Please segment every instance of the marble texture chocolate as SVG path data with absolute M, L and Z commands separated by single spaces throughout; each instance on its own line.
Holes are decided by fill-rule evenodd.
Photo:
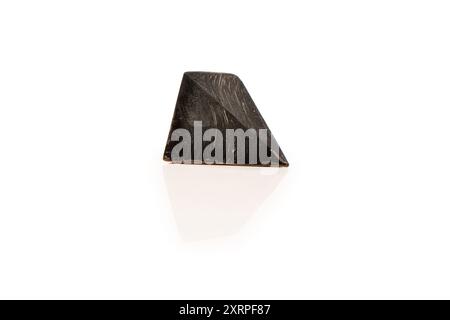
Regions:
M 183 76 L 163 157 L 164 161 L 172 161 L 172 150 L 179 141 L 173 141 L 172 133 L 178 129 L 185 129 L 194 136 L 194 121 L 201 121 L 202 127 L 202 134 L 209 129 L 217 129 L 226 137 L 226 129 L 236 129 L 264 131 L 259 129 L 265 129 L 270 138 L 271 132 L 241 80 L 236 75 L 225 73 L 199 72 L 186 72 Z M 273 141 L 269 139 L 262 139 L 257 135 L 259 153 L 262 149 L 277 160 L 276 166 L 289 166 L 288 161 L 279 147 L 272 151 Z M 275 164 L 263 162 L 258 156 L 257 163 L 250 161 L 248 149 L 245 153 L 245 163 L 231 163 L 224 160 L 213 164 L 233 164 L 263 166 L 271 166 Z M 204 158 L 193 163 L 210 164 Z M 210 142 L 202 140 L 202 151 Z M 194 150 L 194 138 L 190 141 L 192 150 Z M 194 151 L 191 151 L 191 159 L 195 160 Z M 224 159 L 228 150 L 223 150 Z

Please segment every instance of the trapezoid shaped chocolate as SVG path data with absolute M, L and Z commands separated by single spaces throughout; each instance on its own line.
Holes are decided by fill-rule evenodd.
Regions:
M 288 166 L 289 164 L 287 160 L 241 80 L 236 75 L 225 73 L 199 72 L 186 72 L 183 76 L 164 153 L 163 160 L 176 163 L 213 164 L 263 166 Z

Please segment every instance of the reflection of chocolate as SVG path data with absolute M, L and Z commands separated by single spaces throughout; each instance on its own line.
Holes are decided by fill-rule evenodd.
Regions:
M 239 232 L 253 217 L 264 202 L 269 199 L 287 174 L 288 170 L 275 167 L 265 168 L 251 167 L 223 166 L 172 165 L 164 164 L 162 169 L 171 207 L 179 233 L 182 239 L 187 242 L 230 236 Z
M 194 122 L 202 122 L 202 133 L 209 129 L 217 129 L 225 138 L 227 129 L 255 130 L 260 132 L 266 130 L 265 140 L 259 134 L 255 137 L 258 148 L 258 157 L 256 161 L 251 163 L 249 154 L 250 142 L 248 140 L 245 150 L 245 160 L 242 164 L 237 161 L 237 153 L 233 150 L 235 158 L 233 164 L 265 166 L 269 165 L 285 166 L 289 165 L 281 149 L 275 148 L 275 143 L 271 140 L 272 134 L 242 82 L 238 77 L 232 74 L 203 72 L 186 72 L 183 77 L 163 158 L 167 161 L 172 161 L 172 150 L 179 142 L 171 140 L 172 134 L 176 129 L 185 129 L 191 136 L 195 136 Z M 194 153 L 194 139 L 190 139 L 191 150 L 188 159 L 199 163 L 206 164 L 201 157 L 196 157 Z M 277 160 L 269 163 L 262 160 L 261 153 Z M 211 142 L 201 141 L 201 151 Z M 225 157 L 227 153 L 227 145 L 222 151 Z M 225 160 L 217 163 L 225 163 Z

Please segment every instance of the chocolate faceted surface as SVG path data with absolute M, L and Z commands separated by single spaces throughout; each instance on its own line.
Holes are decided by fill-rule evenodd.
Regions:
M 288 166 L 289 164 L 287 160 L 241 80 L 235 75 L 227 73 L 199 72 L 186 72 L 183 76 L 163 157 L 164 161 L 201 164 L 219 164 L 257 166 Z M 240 140 L 243 144 L 239 145 Z

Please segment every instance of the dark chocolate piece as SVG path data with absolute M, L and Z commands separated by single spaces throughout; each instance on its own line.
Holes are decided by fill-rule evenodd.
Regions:
M 163 157 L 165 161 L 202 164 L 216 164 L 270 166 L 288 166 L 289 163 L 273 137 L 269 128 L 261 115 L 242 82 L 236 75 L 224 73 L 198 72 L 186 72 L 183 77 Z M 181 151 L 176 160 L 172 155 L 172 150 L 183 140 L 178 133 L 188 133 L 191 137 L 184 142 L 189 144 L 190 150 Z M 248 134 L 245 137 L 245 149 L 241 154 L 237 147 L 238 138 L 229 139 L 230 129 L 235 130 L 236 134 L 243 132 Z M 212 152 L 207 154 L 208 144 L 210 152 L 213 147 L 217 148 Z M 204 132 L 211 128 L 209 135 Z M 253 149 L 257 145 L 257 152 Z M 175 150 L 180 151 L 179 146 Z

